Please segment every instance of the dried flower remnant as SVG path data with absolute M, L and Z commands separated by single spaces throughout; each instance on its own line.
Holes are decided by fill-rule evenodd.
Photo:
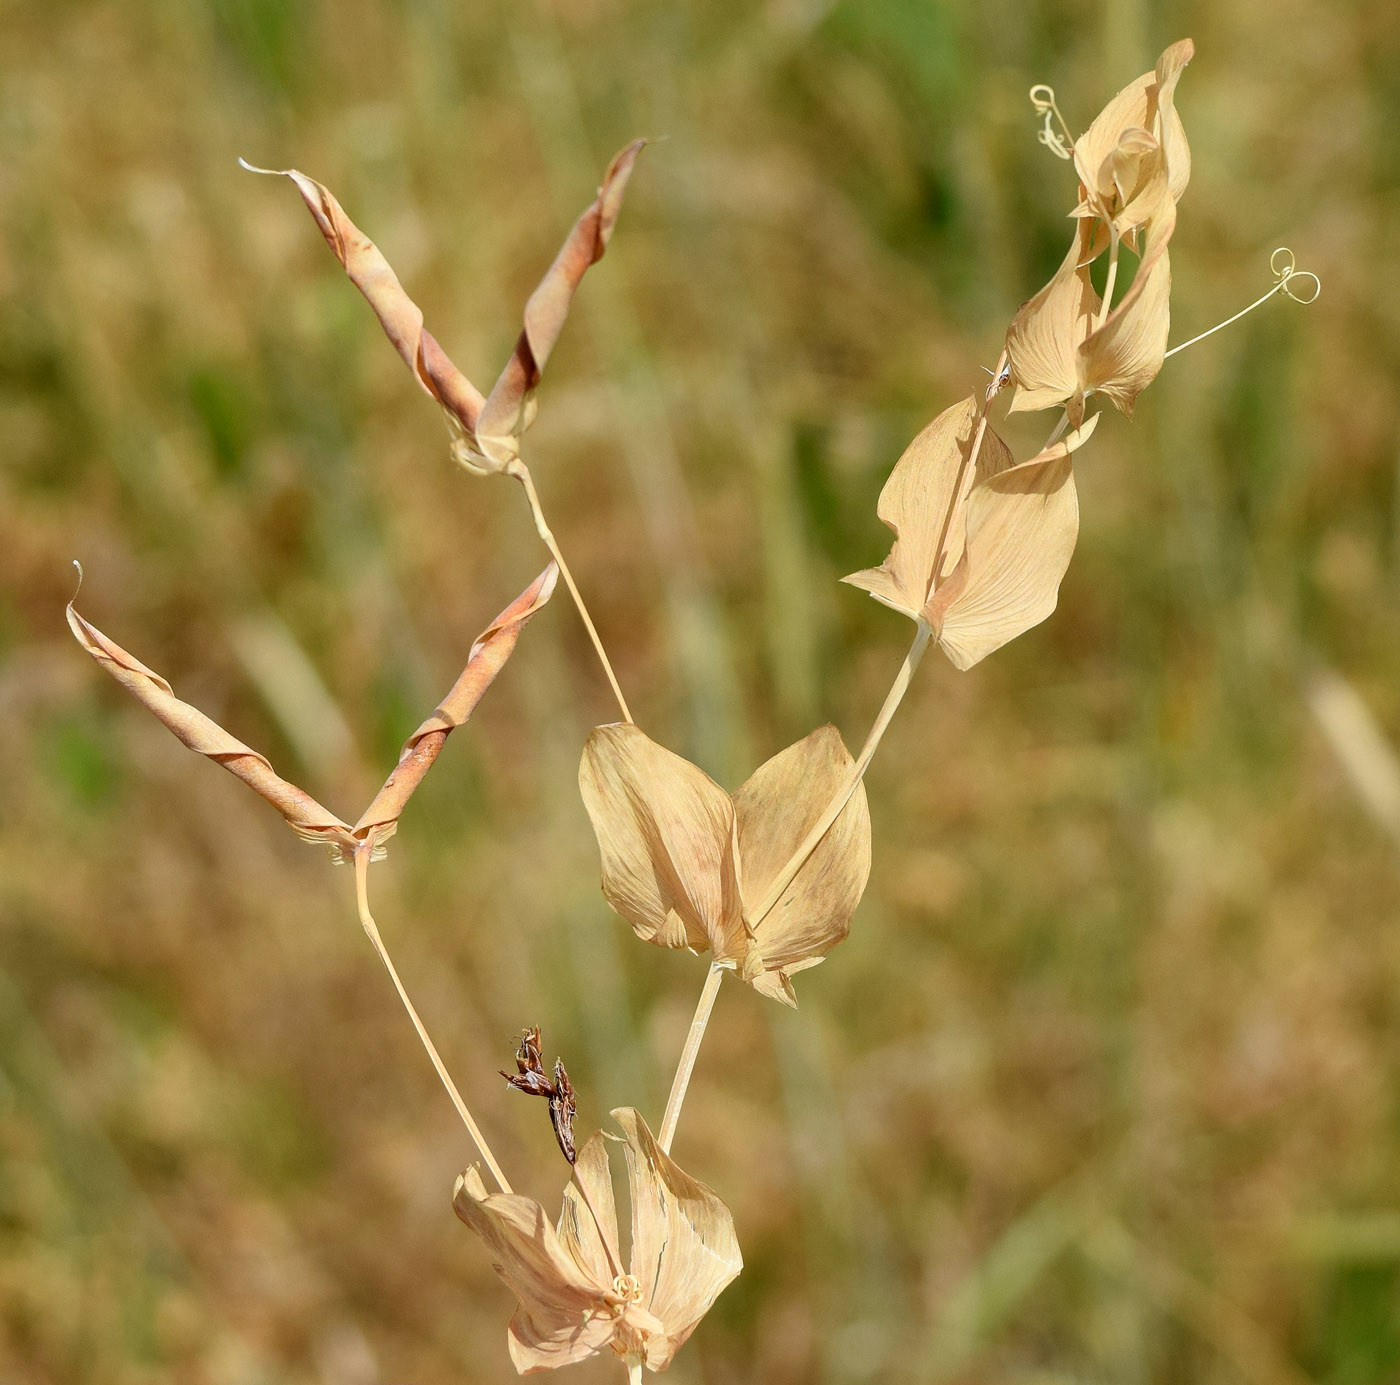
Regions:
M 1086 398 L 1098 392 L 1130 416 L 1137 396 L 1156 376 L 1165 357 L 1169 325 L 1170 264 L 1167 248 L 1176 224 L 1176 206 L 1190 178 L 1190 153 L 1182 123 L 1174 103 L 1175 87 L 1194 50 L 1189 38 L 1167 48 L 1154 69 L 1118 92 L 1072 148 L 1081 199 L 1072 214 L 1080 221 L 1064 261 L 1050 283 L 1021 307 L 1008 330 L 1006 345 L 1015 387 L 1012 412 L 1064 406 L 1072 428 L 1082 423 Z M 1140 254 L 1136 276 L 1118 304 L 1112 302 L 1123 242 Z M 1107 250 L 1109 266 L 1103 297 L 1092 288 L 1088 266 Z M 1046 111 L 1045 87 L 1031 92 L 1037 111 Z
M 1079 510 L 1069 456 L 1092 435 L 1098 417 L 1018 466 L 1007 447 L 991 428 L 979 428 L 979 409 L 973 396 L 946 410 L 920 433 L 896 465 L 878 500 L 878 516 L 897 536 L 884 565 L 842 579 L 927 626 L 956 668 L 965 669 L 1050 615 L 1076 542 Z
M 573 1128 L 577 1108 L 575 1094 L 561 1058 L 555 1060 L 553 1081 L 544 1070 L 539 1026 L 522 1030 L 522 1039 L 516 1054 L 517 1073 L 511 1074 L 502 1071 L 500 1075 L 514 1088 L 528 1095 L 542 1096 L 548 1100 L 551 1123 L 561 1151 L 571 1165 L 577 1162 Z
M 823 727 L 768 761 L 731 797 L 694 765 L 653 742 L 632 724 L 596 727 L 586 743 L 580 767 L 580 789 L 599 843 L 604 896 L 642 939 L 666 947 L 713 952 L 716 964 L 732 968 L 757 989 L 788 1004 L 795 1004 L 789 976 L 820 962 L 846 935 L 870 871 L 869 817 L 863 789 L 855 794 L 776 899 L 762 906 L 781 868 L 849 777 L 854 763 L 834 726 Z
M 631 1207 L 631 1254 L 624 1272 L 605 1136 L 597 1131 L 581 1146 L 556 1228 L 538 1202 L 522 1195 L 488 1194 L 474 1167 L 459 1177 L 453 1194 L 456 1214 L 487 1243 L 497 1273 L 519 1300 L 507 1334 L 512 1362 L 521 1374 L 558 1368 L 607 1351 L 653 1371 L 664 1370 L 722 1291 L 743 1268 L 730 1210 L 708 1187 L 686 1174 L 658 1145 L 640 1114 L 628 1107 L 611 1112 L 623 1132 Z
M 1073 160 L 1081 183 L 1081 199 L 1073 215 L 1105 222 L 1118 236 L 1129 236 L 1181 199 L 1191 174 L 1190 152 L 1181 118 L 1174 105 L 1175 89 L 1182 73 L 1194 55 L 1193 41 L 1185 38 L 1164 50 L 1153 71 L 1143 74 L 1113 97 L 1073 146 Z

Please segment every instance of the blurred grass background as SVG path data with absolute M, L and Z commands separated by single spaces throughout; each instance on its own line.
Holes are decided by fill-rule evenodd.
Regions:
M 287 185 L 241 174 L 235 156 L 320 177 L 384 249 L 449 352 L 484 387 L 512 344 L 522 302 L 618 145 L 650 133 L 610 255 L 588 278 L 545 385 L 532 453 L 541 489 L 643 726 L 729 784 L 826 718 L 858 745 L 905 647 L 906 624 L 834 579 L 885 554 L 874 498 L 904 444 L 929 417 L 982 383 L 1010 315 L 1060 261 L 1072 181 L 1037 143 L 1025 89 L 1048 80 L 1075 128 L 1181 35 L 1198 43 L 1179 95 L 1196 162 L 1175 245 L 1174 340 L 1199 332 L 1266 288 L 1268 252 L 1287 242 L 1327 286 L 1311 310 L 1279 302 L 1169 364 L 1130 422 L 1109 418 L 1079 467 L 1084 532 L 1055 617 L 966 676 L 931 656 L 870 775 L 876 867 L 849 943 L 800 983 L 798 1014 L 724 988 L 675 1151 L 734 1207 L 748 1266 L 672 1369 L 676 1381 L 1365 1384 L 1400 1379 L 1400 781 L 1388 743 L 1400 738 L 1400 278 L 1400 11 L 1383 3 L 890 0 L 617 0 L 16 3 L 0 10 L 0 1379 L 29 1382 L 363 1385 L 505 1380 L 508 1296 L 448 1203 L 468 1146 L 355 922 L 349 884 L 229 777 L 187 753 L 80 654 L 61 622 L 75 555 L 87 565 L 84 613 L 291 776 L 351 818 L 460 667 L 471 638 L 544 563 L 516 488 L 453 472 L 435 409 L 418 394 Z M 575 616 L 561 598 L 530 628 L 509 668 L 412 803 L 377 885 L 377 916 L 428 1022 L 518 1186 L 555 1205 L 563 1174 L 540 1113 L 493 1076 L 530 1022 L 570 1064 L 588 1130 L 624 1101 L 657 1118 L 704 966 L 639 946 L 604 906 L 574 770 L 586 728 L 615 714 Z

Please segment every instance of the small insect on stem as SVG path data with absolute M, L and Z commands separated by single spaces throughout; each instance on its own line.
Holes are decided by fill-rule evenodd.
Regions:
M 999 365 L 999 369 L 994 371 L 988 368 L 982 367 L 991 378 L 985 391 L 984 402 L 988 405 L 1010 382 L 1012 375 L 1010 363 L 1003 358 L 1004 362 Z

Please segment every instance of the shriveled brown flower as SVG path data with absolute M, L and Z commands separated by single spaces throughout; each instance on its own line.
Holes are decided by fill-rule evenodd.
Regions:
M 1059 586 L 1075 546 L 1079 508 L 1069 456 L 1093 434 L 1097 417 L 1019 466 L 991 427 L 985 427 L 974 466 L 968 466 L 978 427 L 978 404 L 973 396 L 947 409 L 920 433 L 896 465 L 880 496 L 877 514 L 897 535 L 884 565 L 842 579 L 912 618 L 927 622 L 935 639 L 956 667 L 965 670 L 1054 611 Z
M 699 952 L 712 948 L 717 963 L 734 967 L 742 978 L 773 998 L 795 1005 L 790 975 L 819 963 L 846 935 L 870 871 L 870 824 L 863 786 L 858 786 L 838 817 L 774 903 L 761 917 L 755 917 L 787 861 L 848 780 L 854 764 L 835 727 L 825 725 L 764 763 L 732 797 L 694 765 L 653 742 L 633 724 L 596 727 L 585 746 L 580 767 L 580 789 L 601 849 L 603 891 L 609 902 L 646 942 Z
M 574 1141 L 573 1126 L 577 1110 L 576 1097 L 562 1059 L 556 1058 L 552 1081 L 544 1068 L 539 1025 L 522 1031 L 522 1038 L 515 1057 L 517 1072 L 513 1074 L 502 1071 L 500 1075 L 515 1089 L 525 1094 L 547 1098 L 552 1128 L 562 1154 L 571 1165 L 576 1162 L 577 1154 Z
M 596 1132 L 581 1146 L 556 1228 L 538 1202 L 520 1194 L 488 1194 L 475 1167 L 458 1177 L 453 1200 L 458 1217 L 485 1240 L 498 1273 L 519 1302 L 507 1332 L 511 1359 L 520 1374 L 554 1369 L 605 1351 L 640 1361 L 651 1371 L 664 1371 L 724 1288 L 743 1268 L 730 1211 L 712 1190 L 684 1172 L 659 1146 L 639 1113 L 628 1107 L 611 1112 L 623 1132 L 631 1208 L 631 1251 L 627 1270 L 622 1269 L 616 1209 L 609 1170 L 606 1135 Z
M 406 740 L 397 765 L 353 828 L 301 789 L 277 775 L 267 758 L 242 743 L 199 710 L 177 698 L 168 682 L 79 615 L 72 600 L 67 607 L 67 621 L 74 636 L 91 657 L 188 747 L 224 766 L 272 805 L 304 840 L 326 844 L 337 860 L 367 847 L 379 856 L 396 829 L 400 815 L 453 729 L 464 723 L 508 659 L 525 624 L 551 597 L 558 574 L 553 563 L 490 624 L 472 645 L 465 668 L 440 705 Z
M 423 324 L 422 312 L 407 294 L 380 249 L 351 221 L 329 189 L 295 169 L 267 170 L 244 164 L 251 171 L 287 177 L 294 183 L 332 251 L 375 312 L 392 344 L 418 379 L 420 386 L 443 407 L 454 445 L 454 457 L 469 470 L 485 475 L 505 471 L 519 458 L 520 439 L 535 417 L 534 395 L 544 367 L 562 331 L 574 294 L 587 269 L 603 256 L 616 221 L 635 160 L 647 141 L 640 138 L 627 145 L 611 161 L 595 199 L 582 213 L 525 306 L 522 329 L 513 352 L 488 396 L 484 397 L 449 358 Z

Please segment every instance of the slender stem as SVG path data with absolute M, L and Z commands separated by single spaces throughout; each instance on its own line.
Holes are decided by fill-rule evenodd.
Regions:
M 521 482 L 526 494 L 538 533 L 557 564 L 593 644 L 625 721 L 631 723 L 633 719 L 612 666 L 599 635 L 557 542 L 545 519 L 540 500 L 529 471 L 523 461 L 517 460 L 509 469 L 509 473 Z
M 1110 221 L 1110 232 L 1111 238 L 1110 253 L 1104 292 L 1098 317 L 1095 323 L 1095 331 L 1103 326 L 1111 310 L 1113 295 L 1118 271 L 1121 240 L 1119 234 Z
M 717 963 L 712 963 L 709 969 L 671 1087 L 658 1139 L 661 1150 L 669 1154 L 671 1145 L 691 1076 L 721 982 L 726 968 Z
M 1230 325 L 1260 306 L 1270 298 L 1285 288 L 1288 279 L 1282 279 L 1277 284 L 1247 307 L 1209 329 L 1165 352 L 1164 360 L 1191 346 Z
M 386 969 L 430 1059 L 476 1147 L 502 1192 L 511 1193 L 512 1189 L 434 1045 L 409 997 L 383 942 L 368 906 L 367 877 L 371 849 L 369 843 L 364 843 L 354 852 L 354 863 L 358 911 L 361 923 L 372 945 Z
M 1061 437 L 1068 425 L 1069 421 L 1068 411 L 1066 410 L 1041 448 L 1042 452 L 1048 450 Z
M 976 466 L 988 424 L 988 413 L 992 399 L 1001 387 L 1002 371 L 1008 360 L 1008 353 L 1004 348 L 993 372 L 993 382 L 988 388 L 979 407 L 976 427 L 968 452 L 961 462 L 950 502 L 945 514 L 932 566 L 926 598 L 944 575 L 942 570 L 949 536 L 956 517 L 961 513 L 967 492 L 975 480 Z
M 776 876 L 766 895 L 748 920 L 750 928 L 756 928 L 777 903 L 803 865 L 841 813 L 861 782 L 879 744 L 910 684 L 912 677 L 930 642 L 933 629 L 920 617 L 914 639 L 847 780 Z M 976 428 L 967 454 L 961 466 L 932 567 L 931 588 L 940 578 L 949 534 L 956 515 L 961 512 L 966 492 L 975 478 L 977 462 L 988 426 L 988 412 L 992 395 L 990 391 L 980 407 Z M 1006 359 L 1004 351 L 994 374 L 995 379 Z
M 920 619 L 914 639 L 847 780 L 777 875 L 765 896 L 748 920 L 751 927 L 756 928 L 776 905 L 803 865 L 841 813 L 858 786 L 912 680 L 913 674 L 927 649 L 932 633 L 931 627 Z
M 628 1373 L 629 1385 L 641 1385 L 643 1364 L 641 1356 L 634 1354 L 629 1354 L 626 1359 L 626 1366 Z

